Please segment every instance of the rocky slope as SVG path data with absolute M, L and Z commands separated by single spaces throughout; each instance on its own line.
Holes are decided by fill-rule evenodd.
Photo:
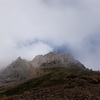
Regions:
M 52 67 L 54 68 L 43 68 L 43 69 L 45 72 L 49 70 L 49 73 L 43 75 L 37 78 L 34 78 L 24 83 L 14 87 L 14 88 L 9 89 L 1 93 L 0 94 L 1 100 L 35 100 L 69 100 L 100 100 L 100 83 L 97 82 L 96 77 L 100 77 L 100 72 L 96 72 L 88 70 L 85 70 L 73 68 L 60 67 L 56 68 Z
M 100 77 L 100 72 L 96 72 L 91 70 L 86 69 L 83 64 L 82 64 L 69 54 L 64 53 L 60 52 L 51 52 L 45 55 L 39 55 L 35 57 L 32 61 L 28 61 L 24 60 L 19 57 L 16 61 L 13 62 L 8 66 L 4 69 L 0 71 L 0 100 L 56 100 L 54 99 L 61 100 L 100 100 L 100 84 L 97 79 L 98 78 Z M 10 86 L 7 85 L 11 84 L 10 85 Z M 19 84 L 14 84 L 17 83 Z
M 35 57 L 32 61 L 33 66 L 38 67 L 69 67 L 74 66 L 84 69 L 85 68 L 83 64 L 81 64 L 78 60 L 74 59 L 75 58 L 71 55 L 63 52 L 51 52 L 45 55 L 39 55 Z
M 38 72 L 39 71 L 35 68 L 33 66 L 29 61 L 24 60 L 19 57 L 20 58 L 16 58 L 18 59 L 16 60 L 9 65 L 4 69 L 0 71 L 0 86 L 3 86 L 9 84 L 7 83 L 20 82 L 24 80 L 27 80 L 36 76 Z
M 60 67 L 74 67 L 84 69 L 86 69 L 83 64 L 82 64 L 78 61 L 72 57 L 72 55 L 61 52 L 51 52 L 45 55 L 39 55 L 35 57 L 32 61 L 28 61 L 23 59 L 21 59 L 21 57 L 18 58 L 8 66 L 4 69 L 0 71 L 0 86 L 8 85 L 8 83 L 12 83 L 16 82 L 15 83 L 23 81 L 30 79 L 34 77 L 38 77 L 40 75 L 44 73 L 43 71 L 42 73 L 42 68 Z

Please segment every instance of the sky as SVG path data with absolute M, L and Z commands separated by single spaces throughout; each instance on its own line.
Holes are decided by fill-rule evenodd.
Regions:
M 0 67 L 2 67 L 6 66 L 18 57 L 20 56 L 25 59 L 32 60 L 36 55 L 41 54 L 45 54 L 49 52 L 56 51 L 61 51 L 68 52 L 72 53 L 73 56 L 86 66 L 87 68 L 95 70 L 100 70 L 100 0 L 0 0 Z

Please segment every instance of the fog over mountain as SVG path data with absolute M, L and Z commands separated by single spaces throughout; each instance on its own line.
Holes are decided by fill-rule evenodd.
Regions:
M 100 60 L 99 62 L 100 56 L 100 5 L 100 0 L 0 0 L 0 66 L 2 67 L 6 66 L 20 56 L 25 59 L 32 60 L 36 55 L 41 54 L 45 54 L 52 51 L 60 51 L 69 52 L 73 55 L 85 65 L 86 67 L 91 68 L 96 70 L 100 69 Z
M 86 100 L 100 100 L 100 71 L 94 71 L 85 67 L 82 63 L 73 57 L 70 53 L 60 52 L 50 52 L 44 55 L 38 55 L 30 61 L 28 61 L 19 57 L 5 68 L 1 70 L 0 71 L 0 100 L 44 100 Z
M 57 68 L 73 68 L 77 69 L 86 70 L 85 66 L 82 64 L 77 60 L 69 54 L 68 53 L 58 52 L 51 52 L 45 55 L 37 55 L 32 61 L 28 61 L 23 59 L 20 57 L 19 57 L 5 68 L 1 70 L 0 71 L 0 86 L 4 86 L 12 83 L 16 83 L 25 82 L 23 81 L 27 80 L 38 77 L 44 74 L 43 68 L 44 69 L 50 68 L 48 69 Z

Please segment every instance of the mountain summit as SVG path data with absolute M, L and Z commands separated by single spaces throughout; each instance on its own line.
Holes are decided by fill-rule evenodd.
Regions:
M 36 76 L 37 71 L 38 72 L 36 68 L 34 68 L 32 64 L 28 61 L 23 59 L 20 57 L 19 57 L 4 69 L 0 71 L 0 86 L 5 85 L 9 83 L 11 83 L 18 82 L 16 83 L 30 79 Z
M 81 68 L 85 68 L 83 64 L 81 64 L 78 60 L 74 59 L 74 58 L 71 54 L 62 52 L 51 52 L 45 55 L 39 55 L 35 57 L 32 61 L 32 64 L 36 67 L 69 67 L 76 66 Z
M 80 62 L 75 59 L 74 58 L 72 55 L 66 53 L 60 52 L 51 52 L 45 55 L 39 55 L 35 57 L 32 61 L 29 61 L 25 60 L 20 57 L 19 57 L 4 69 L 1 71 L 0 72 L 0 86 L 4 85 L 5 84 L 16 82 L 18 82 L 30 79 L 34 77 L 36 77 L 42 73 L 41 69 L 44 68 L 62 67 L 67 67 L 65 68 L 72 67 L 78 68 L 85 69 L 84 65 L 80 63 Z
M 50 53 L 43 55 L 39 55 L 35 57 L 32 61 L 28 61 L 23 59 L 20 57 L 19 57 L 7 67 L 3 70 L 0 73 L 0 100 L 6 100 L 4 99 L 11 100 L 21 100 L 19 99 L 28 100 L 45 100 L 70 100 L 100 100 L 100 72 L 93 71 L 85 68 L 83 64 L 82 64 L 77 60 L 70 54 L 69 53 L 57 52 L 50 52 Z

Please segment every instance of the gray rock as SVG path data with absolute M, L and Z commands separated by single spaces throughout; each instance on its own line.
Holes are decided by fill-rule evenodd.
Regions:
M 45 55 L 39 55 L 35 57 L 32 61 L 32 65 L 36 67 L 65 67 L 76 66 L 80 68 L 84 68 L 83 69 L 85 68 L 83 64 L 81 64 L 78 60 L 74 59 L 74 58 L 71 54 L 62 52 L 51 52 Z
M 22 57 L 18 57 L 17 60 L 16 60 L 9 65 L 7 67 L 0 71 L 0 86 L 5 85 L 9 83 L 16 82 L 18 82 L 30 79 L 34 77 L 36 77 L 40 75 L 41 75 L 42 71 L 41 73 L 41 68 L 45 68 L 60 67 L 74 67 L 78 68 L 85 69 L 84 65 L 82 64 L 71 55 L 67 53 L 59 52 L 51 52 L 45 55 L 39 55 L 35 57 L 32 61 L 28 61 L 23 59 L 20 58 Z
M 37 76 L 38 70 L 35 68 L 33 66 L 30 62 L 25 60 L 21 59 L 21 57 L 18 57 L 16 61 L 13 62 L 4 69 L 0 71 L 0 82 L 1 84 L 0 85 L 4 84 L 3 85 L 8 83 L 15 82 L 20 82 L 21 81 L 30 79 Z

